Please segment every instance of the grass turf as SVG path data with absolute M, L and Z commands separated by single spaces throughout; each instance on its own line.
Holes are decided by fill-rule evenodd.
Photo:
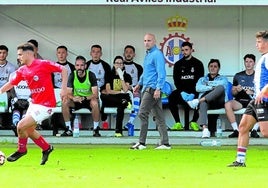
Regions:
M 268 157 L 267 146 L 250 146 L 247 154 L 248 159 L 246 168 L 227 168 L 226 166 L 235 160 L 236 146 L 209 147 L 193 146 L 173 146 L 172 150 L 153 150 L 154 146 L 150 146 L 145 150 L 129 150 L 129 145 L 54 145 L 55 149 L 52 153 L 47 164 L 43 166 L 39 165 L 41 158 L 41 153 L 40 149 L 33 145 L 29 145 L 27 155 L 13 163 L 7 162 L 2 166 L 0 166 L 0 187 L 21 188 L 37 187 L 44 188 L 64 187 L 65 188 L 73 187 L 78 188 L 82 187 L 103 188 L 119 187 L 128 188 L 157 188 L 163 187 L 167 188 L 216 187 L 268 187 L 265 183 L 268 166 L 267 159 Z M 7 156 L 15 150 L 16 146 L 15 144 L 0 143 L 0 150 L 4 152 Z

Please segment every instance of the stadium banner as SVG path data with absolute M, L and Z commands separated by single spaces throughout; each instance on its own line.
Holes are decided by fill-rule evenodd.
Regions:
M 179 6 L 188 5 L 192 5 L 199 6 L 197 5 L 208 6 L 251 6 L 268 5 L 268 1 L 266 0 L 255 0 L 257 1 L 251 0 L 33 0 L 0 0 L 0 5 L 175 5 Z

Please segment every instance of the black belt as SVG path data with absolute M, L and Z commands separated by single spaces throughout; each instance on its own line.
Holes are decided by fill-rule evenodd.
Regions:
M 154 93 L 155 89 L 149 87 L 145 89 L 145 91 L 150 93 Z

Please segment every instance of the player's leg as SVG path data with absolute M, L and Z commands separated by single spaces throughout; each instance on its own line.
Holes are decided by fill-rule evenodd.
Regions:
M 75 106 L 73 101 L 69 100 L 68 100 L 64 102 L 62 102 L 62 113 L 64 120 L 66 128 L 64 132 L 60 135 L 63 136 L 71 136 L 73 135 L 72 130 L 71 121 L 71 117 L 70 108 Z
M 232 167 L 245 167 L 246 155 L 247 148 L 249 143 L 249 132 L 257 121 L 256 106 L 254 105 L 254 101 L 251 101 L 242 117 L 242 118 L 239 125 L 239 132 L 237 150 L 237 154 L 236 161 L 229 165 L 227 166 Z
M 7 159 L 9 162 L 13 162 L 17 160 L 21 157 L 27 153 L 27 148 L 28 134 L 28 130 L 29 128 L 34 129 L 36 125 L 36 124 L 34 120 L 30 115 L 26 115 L 23 119 L 19 121 L 17 125 L 18 139 L 18 147 L 17 151 L 10 155 Z
M 32 118 L 35 124 L 31 126 L 26 123 L 25 123 L 28 127 L 28 136 L 32 139 L 35 144 L 39 146 L 42 150 L 42 159 L 40 164 L 43 165 L 45 164 L 48 159 L 49 155 L 53 150 L 53 146 L 48 143 L 44 138 L 37 130 L 33 129 L 36 125 L 37 124 L 41 123 L 42 121 L 51 117 L 53 113 L 52 114 L 53 109 L 51 108 L 40 105 L 32 105 L 32 108 L 30 104 L 30 110 L 26 112 L 26 117 L 29 117 L 25 120 L 28 120 L 30 125 L 30 119 L 32 122 Z
M 99 101 L 96 99 L 91 99 L 90 102 L 90 107 L 92 112 L 93 124 L 93 136 L 95 137 L 99 137 L 102 135 L 99 132 L 100 129 L 99 124 L 100 118 L 100 114 Z

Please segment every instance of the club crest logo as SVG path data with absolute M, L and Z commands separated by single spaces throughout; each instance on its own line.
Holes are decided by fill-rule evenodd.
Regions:
M 40 78 L 36 75 L 34 75 L 33 79 L 34 81 L 38 81 L 39 79 Z
M 182 34 L 181 35 L 176 32 L 174 34 L 170 34 L 166 37 L 163 38 L 163 42 L 160 43 L 161 49 L 162 53 L 163 52 L 166 62 L 167 63 L 168 63 L 170 67 L 172 66 L 179 60 L 183 57 L 183 55 L 181 51 L 181 44 L 186 41 L 188 41 L 189 43 L 190 38 L 184 36 L 186 35 Z M 188 26 L 188 22 L 187 18 L 180 16 L 174 16 L 167 19 L 166 24 L 169 32 L 178 31 L 186 31 L 186 30 Z

